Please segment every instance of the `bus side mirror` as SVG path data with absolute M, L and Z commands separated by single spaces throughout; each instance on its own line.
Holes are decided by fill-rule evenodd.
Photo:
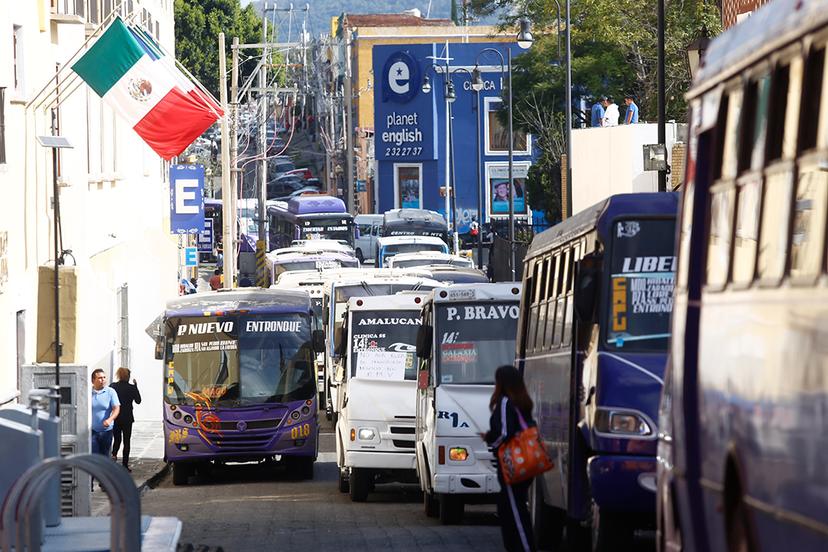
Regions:
M 433 327 L 425 324 L 419 327 L 417 338 L 417 356 L 421 358 L 428 358 L 431 356 Z
M 429 376 L 429 371 L 426 369 L 420 369 L 418 372 L 418 376 L 417 380 L 418 384 L 418 390 L 425 390 L 428 388 Z
M 576 316 L 581 323 L 592 323 L 594 319 L 596 306 L 599 292 L 599 285 L 601 273 L 597 259 L 593 258 L 585 258 L 580 264 L 574 292 L 574 298 L 575 302 L 574 309 Z
M 312 335 L 312 343 L 314 352 L 319 353 L 325 353 L 325 334 L 323 330 L 313 330 Z
M 165 344 L 165 337 L 159 337 L 155 343 L 155 360 L 164 360 Z

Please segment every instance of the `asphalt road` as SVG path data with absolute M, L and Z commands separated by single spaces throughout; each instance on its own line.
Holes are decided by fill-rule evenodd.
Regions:
M 182 543 L 215 547 L 220 546 L 226 551 L 274 550 L 284 551 L 361 550 L 503 550 L 494 505 L 467 506 L 463 525 L 445 526 L 424 515 L 421 494 L 417 486 L 396 484 L 378 485 L 366 503 L 352 503 L 348 495 L 339 492 L 337 486 L 337 468 L 335 462 L 320 461 L 316 463 L 313 481 L 293 481 L 281 468 L 256 465 L 232 465 L 213 472 L 208 478 L 193 478 L 188 486 L 174 487 L 169 476 L 142 496 L 142 514 L 158 516 L 175 516 L 183 521 Z M 332 436 L 323 434 L 319 452 L 334 452 Z M 327 460 L 333 455 L 324 455 L 321 460 Z

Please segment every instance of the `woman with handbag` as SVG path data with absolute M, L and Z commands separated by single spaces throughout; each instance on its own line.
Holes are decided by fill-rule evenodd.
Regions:
M 506 550 L 531 552 L 535 550 L 532 528 L 528 508 L 528 492 L 532 477 L 514 483 L 515 476 L 516 458 L 509 449 L 510 444 L 524 431 L 530 428 L 534 430 L 535 423 L 531 416 L 533 405 L 525 386 L 522 376 L 518 370 L 512 366 L 500 366 L 495 373 L 495 388 L 490 403 L 491 414 L 489 431 L 483 436 L 485 440 L 493 449 L 500 487 L 497 505 L 497 511 L 501 526 L 501 532 Z M 519 463 L 523 464 L 524 460 L 520 458 Z

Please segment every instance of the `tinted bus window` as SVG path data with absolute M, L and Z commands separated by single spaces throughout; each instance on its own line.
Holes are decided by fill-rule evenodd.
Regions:
M 731 232 L 731 222 L 733 218 L 733 199 L 734 191 L 732 186 L 726 184 L 724 188 L 720 187 L 717 191 L 711 192 L 710 207 L 710 231 L 708 244 L 707 267 L 707 274 L 706 281 L 709 286 L 721 287 L 727 280 L 730 254 Z
M 745 285 L 753 281 L 759 228 L 760 204 L 761 177 L 756 177 L 741 185 L 738 192 L 736 221 L 733 248 L 733 256 L 732 279 L 734 283 Z
M 793 175 L 791 167 L 783 167 L 767 176 L 764 193 L 760 237 L 758 268 L 760 279 L 767 281 L 775 281 L 781 278 L 784 272 L 786 263 L 786 247 L 789 228 L 791 191 Z
M 614 222 L 611 249 L 610 274 L 610 294 L 607 341 L 610 346 L 627 351 L 666 351 L 670 330 L 669 326 L 672 306 L 674 275 L 676 260 L 674 254 L 674 220 L 646 219 Z

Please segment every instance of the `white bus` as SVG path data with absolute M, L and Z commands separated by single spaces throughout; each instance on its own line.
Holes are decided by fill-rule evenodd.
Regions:
M 443 524 L 458 523 L 462 520 L 465 502 L 493 502 L 499 486 L 491 452 L 480 435 L 488 430 L 490 417 L 489 402 L 494 389 L 494 373 L 499 366 L 513 364 L 520 302 L 520 283 L 480 283 L 442 286 L 435 289 L 423 309 L 423 321 L 417 340 L 417 354 L 420 361 L 417 379 L 416 428 L 415 436 L 416 466 L 420 485 L 424 493 L 425 515 L 438 516 Z
M 409 292 L 390 296 L 351 298 L 347 302 L 346 322 L 341 340 L 343 350 L 342 369 L 337 375 L 341 405 L 336 428 L 336 444 L 340 492 L 349 492 L 352 502 L 364 502 L 376 483 L 395 482 L 417 483 L 414 452 L 416 373 L 416 341 L 421 321 L 421 308 L 428 295 Z
M 429 291 L 442 284 L 427 277 L 428 272 L 413 270 L 367 269 L 361 274 L 350 275 L 346 272 L 339 278 L 331 278 L 326 285 L 323 294 L 323 321 L 327 344 L 326 359 L 326 393 L 333 412 L 332 416 L 335 424 L 339 413 L 341 401 L 338 397 L 338 384 L 337 371 L 341 369 L 341 351 L 336 351 L 337 333 L 342 329 L 347 301 L 352 297 L 365 297 L 397 294 L 401 291 Z M 340 271 L 330 271 L 329 277 L 335 274 Z

